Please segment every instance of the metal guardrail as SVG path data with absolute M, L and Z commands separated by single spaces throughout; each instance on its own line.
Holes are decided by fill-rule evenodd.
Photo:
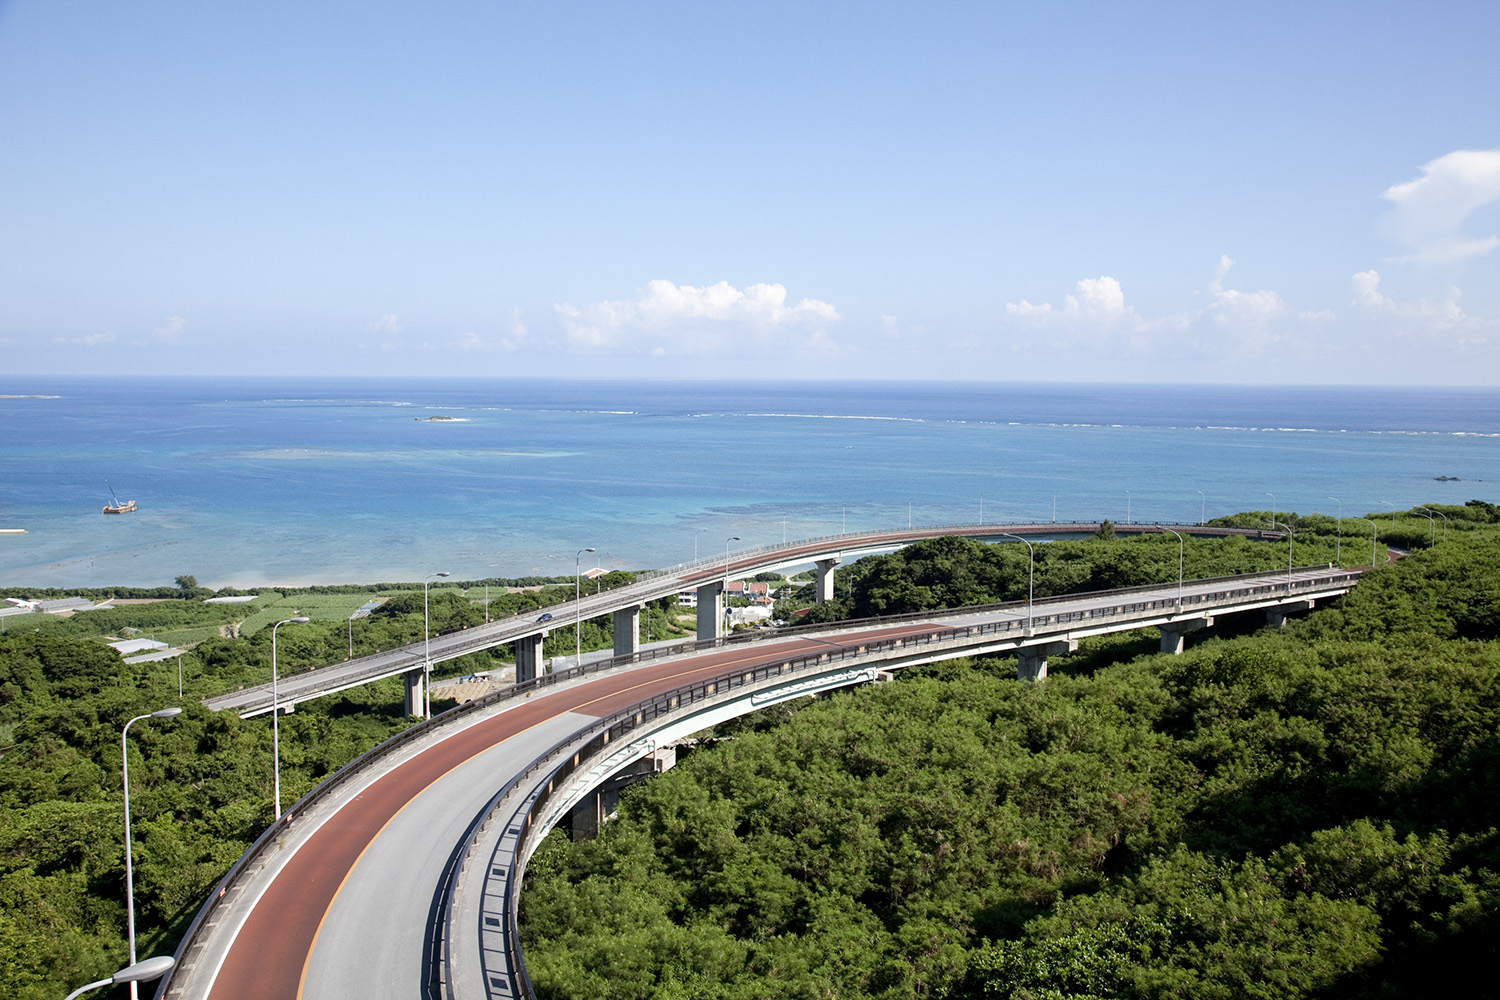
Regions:
M 894 545 L 947 534 L 1002 534 L 1014 528 L 1032 534 L 1095 532 L 1100 526 L 1099 522 L 1046 522 L 1038 524 L 985 524 L 917 526 L 906 529 L 884 529 L 816 537 L 734 551 L 731 563 L 753 562 L 765 556 L 823 549 L 828 542 L 846 546 L 870 542 L 889 542 Z M 710 557 L 677 566 L 640 573 L 632 583 L 600 595 L 585 595 L 577 602 L 579 615 L 590 609 L 589 618 L 615 610 L 620 599 L 639 589 L 653 595 L 659 589 L 651 584 L 664 580 L 678 580 L 684 587 L 718 575 L 727 568 L 724 558 Z M 427 653 L 420 642 L 398 648 L 409 655 L 392 663 L 369 667 L 340 677 L 333 688 L 305 696 L 320 697 L 337 690 L 416 669 L 427 661 Z M 1274 539 L 1284 537 L 1282 533 L 1270 529 L 1213 527 L 1173 522 L 1138 523 L 1115 525 L 1117 531 L 1147 533 L 1163 527 L 1180 528 L 1194 533 L 1217 536 L 1240 535 Z M 537 624 L 530 617 L 532 612 L 475 628 L 494 633 Z M 505 638 L 477 640 L 474 646 L 448 656 L 445 650 L 434 663 L 517 640 L 519 636 Z M 270 684 L 259 684 L 244 690 L 268 695 Z M 300 699 L 283 693 L 282 703 L 291 704 Z M 282 677 L 283 685 L 289 678 L 306 676 L 309 671 Z M 245 692 L 241 691 L 209 699 L 205 703 Z M 547 606 L 556 609 L 567 608 L 575 602 Z M 557 619 L 551 627 L 568 624 L 565 619 Z M 643 601 L 656 598 L 645 595 Z
M 548 763 L 567 753 L 569 758 L 533 784 L 539 791 L 532 797 L 521 825 L 520 840 L 504 871 L 506 906 L 503 947 L 515 979 L 516 993 L 504 992 L 503 996 L 535 999 L 519 944 L 518 915 L 521 871 L 538 828 L 536 822 L 561 784 L 578 771 L 588 767 L 622 737 L 709 700 L 722 697 L 723 693 L 789 674 L 827 670 L 829 665 L 853 658 L 865 659 L 898 649 L 949 642 L 958 639 L 1018 632 L 1033 633 L 1040 627 L 1207 604 L 1218 605 L 1231 600 L 1281 593 L 1294 594 L 1359 579 L 1360 571 L 1337 571 L 1324 575 L 1199 594 L 1135 602 L 1032 618 L 1029 624 L 1019 620 L 953 628 L 835 648 L 752 667 L 743 667 L 649 697 L 584 727 L 541 754 L 501 789 L 470 827 L 454 872 L 455 877 L 467 867 L 468 855 L 500 804 L 529 783 Z M 445 887 L 444 955 L 451 958 L 452 885 Z M 496 879 L 497 859 L 491 858 L 484 878 L 487 883 Z M 1106 593 L 1160 591 L 1159 585 Z M 1228 582 L 1236 576 L 1194 582 Z M 1307 567 L 1293 572 L 1314 572 L 1323 567 Z M 481 936 L 498 933 L 482 927 Z M 444 971 L 444 980 L 451 983 L 452 973 Z M 1083 594 L 1055 600 L 1075 600 Z
M 156 1000 L 181 995 L 173 989 L 183 973 L 192 969 L 194 949 L 200 947 L 200 938 L 224 901 L 287 829 L 294 817 L 304 814 L 338 790 L 410 744 L 496 704 L 529 696 L 534 692 L 605 671 L 670 655 L 682 655 L 682 646 L 663 651 L 650 650 L 608 660 L 566 668 L 475 699 L 408 728 L 362 754 L 320 783 L 285 811 L 282 818 L 268 827 L 220 880 L 194 918 L 174 954 L 178 965 L 157 985 Z M 1184 597 L 1182 605 L 1219 602 L 1235 594 L 1251 595 L 1319 588 L 1337 580 L 1358 579 L 1360 571 L 1352 570 L 1246 588 L 1235 588 Z M 1031 628 L 1124 613 L 1128 610 L 1179 606 L 1176 597 L 1152 602 L 1139 602 L 1058 615 L 1032 616 Z M 1026 630 L 1025 622 L 1018 620 L 939 630 L 922 634 L 929 643 L 936 636 L 954 637 Z M 1108 594 L 1159 591 L 1162 583 L 1118 590 L 1061 596 L 1034 602 L 1033 606 Z M 694 652 L 764 638 L 753 634 L 694 642 Z M 834 630 L 854 625 L 846 622 L 779 630 L 773 636 Z M 493 802 L 498 802 L 545 760 L 546 754 L 498 793 Z M 932 614 L 912 614 L 865 621 L 891 624 L 933 616 Z M 827 663 L 833 651 L 812 656 L 793 659 Z M 1226 582 L 1252 575 L 1264 579 L 1264 573 L 1191 582 Z M 870 649 L 883 649 L 880 644 L 865 644 L 866 656 Z M 1293 572 L 1310 572 L 1327 567 L 1307 567 Z M 514 966 L 524 980 L 524 962 Z M 985 606 L 989 610 L 1017 605 L 1012 604 Z M 987 609 L 970 608 L 963 613 L 981 613 Z M 632 709 L 626 709 L 607 718 L 615 719 Z M 528 981 L 523 996 L 532 997 Z

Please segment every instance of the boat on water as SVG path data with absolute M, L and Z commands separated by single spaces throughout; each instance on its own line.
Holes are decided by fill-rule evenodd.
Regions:
M 112 488 L 106 483 L 110 490 L 113 501 L 113 504 L 103 505 L 102 514 L 121 514 L 138 510 L 136 500 L 129 500 L 122 503 L 115 494 Z

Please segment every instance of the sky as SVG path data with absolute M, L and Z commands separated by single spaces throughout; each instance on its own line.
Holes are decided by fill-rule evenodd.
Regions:
M 0 0 L 0 380 L 7 374 L 304 374 L 1474 385 L 1500 382 L 1500 3 L 881 3 L 445 2 Z

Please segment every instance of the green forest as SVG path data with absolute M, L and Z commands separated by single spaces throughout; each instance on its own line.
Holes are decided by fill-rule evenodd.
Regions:
M 663 776 L 628 789 L 617 817 L 595 840 L 573 844 L 555 830 L 530 863 L 521 916 L 529 971 L 542 998 L 818 998 L 1371 997 L 1490 995 L 1500 944 L 1500 651 L 1500 528 L 1489 505 L 1476 504 L 1444 542 L 1412 537 L 1419 551 L 1373 572 L 1345 599 L 1283 629 L 1200 640 L 1180 656 L 1150 654 L 1111 664 L 1085 650 L 1039 685 L 1014 681 L 1014 661 L 953 661 L 728 727 Z M 951 602 L 954 593 L 1014 596 L 1016 546 L 972 549 L 951 539 L 910 548 L 852 575 L 845 599 L 856 612 L 900 594 Z M 998 590 L 982 583 L 995 560 L 1013 563 Z M 1049 570 L 1068 554 L 1047 544 Z M 1104 643 L 1117 652 L 1154 644 Z
M 1401 956 L 1428 956 L 1456 969 L 1469 937 L 1494 938 L 1493 807 L 1467 776 L 1495 773 L 1496 509 L 1446 506 L 1446 543 L 1423 516 L 1380 522 L 1381 541 L 1426 550 L 1381 570 L 1345 601 L 1280 634 L 1201 644 L 1181 658 L 1109 665 L 1155 645 L 1149 637 L 1097 643 L 1055 663 L 1045 685 L 1017 685 L 1013 663 L 950 663 L 906 674 L 898 683 L 744 720 L 662 779 L 639 787 L 597 843 L 551 843 L 533 862 L 527 902 L 532 968 L 550 996 L 1055 995 L 1194 994 L 1198 987 L 1138 981 L 1142 969 L 1189 977 L 1180 953 L 1216 969 L 1227 947 L 1249 964 L 1266 934 L 1342 934 L 1344 958 L 1319 956 L 1316 982 L 1387 984 Z M 135 722 L 128 738 L 139 955 L 170 953 L 209 890 L 272 819 L 271 725 L 203 709 L 200 698 L 270 679 L 273 622 L 305 613 L 311 622 L 280 627 L 275 644 L 282 675 L 421 639 L 421 586 L 266 591 L 251 605 L 203 605 L 204 591 L 187 575 L 168 590 L 112 593 L 159 600 L 62 618 L 39 614 L 0 619 L 0 991 L 21 1000 L 53 999 L 125 965 L 121 728 L 132 718 L 175 705 L 181 716 Z M 1027 548 L 940 540 L 841 569 L 836 616 L 1025 597 Z M 281 721 L 282 793 L 291 802 L 359 753 L 407 727 L 399 678 L 302 705 Z M 1177 578 L 1178 543 L 1170 534 L 1037 545 L 1036 595 Z M 1353 521 L 1282 516 L 1295 527 L 1291 541 L 1187 541 L 1181 552 L 1187 577 L 1287 565 L 1369 562 Z M 491 581 L 489 616 L 531 612 L 573 596 L 573 581 Z M 483 622 L 484 583 L 430 588 L 428 614 L 435 634 Z M 103 639 L 140 633 L 194 645 L 180 660 L 126 664 Z M 1220 943 L 1190 919 L 1214 923 L 1240 890 L 1255 893 L 1234 919 L 1248 937 Z M 648 640 L 683 634 L 664 605 L 642 616 Z M 487 652 L 441 665 L 451 675 L 493 669 L 500 661 Z M 1245 975 L 1269 996 L 1307 970 L 1295 961 L 1283 977 Z M 610 646 L 609 621 L 583 622 L 584 649 Z M 547 655 L 572 655 L 571 628 L 550 635 Z M 350 613 L 377 595 L 386 599 L 370 616 L 350 622 Z M 1327 888 L 1347 871 L 1362 873 L 1338 894 Z

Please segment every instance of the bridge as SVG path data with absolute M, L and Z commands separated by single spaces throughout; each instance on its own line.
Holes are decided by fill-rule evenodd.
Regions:
M 832 599 L 834 568 L 844 561 L 892 550 L 926 539 L 954 535 L 999 542 L 1014 536 L 1048 540 L 1089 537 L 1101 530 L 1101 523 L 989 524 L 921 527 L 836 535 L 753 549 L 644 574 L 627 586 L 550 607 L 548 621 L 540 621 L 531 613 L 432 637 L 429 643 L 417 643 L 279 679 L 274 698 L 271 684 L 258 685 L 204 700 L 214 710 L 235 710 L 243 719 L 271 712 L 275 704 L 285 713 L 297 704 L 384 678 L 405 677 L 408 715 L 422 715 L 429 645 L 432 664 L 514 642 L 518 682 L 530 681 L 543 671 L 542 642 L 548 631 L 582 620 L 612 615 L 615 657 L 628 657 L 640 651 L 640 615 L 649 602 L 690 590 L 697 591 L 697 635 L 700 643 L 711 643 L 721 635 L 724 588 L 730 578 L 812 565 L 816 569 L 818 601 Z M 1284 538 L 1280 531 L 1156 523 L 1111 525 L 1117 535 L 1161 533 L 1165 528 L 1200 537 Z
M 530 997 L 515 927 L 518 888 L 530 853 L 552 825 L 569 817 L 584 827 L 599 820 L 612 777 L 669 767 L 671 742 L 726 719 L 790 699 L 881 679 L 894 669 L 961 656 L 1014 653 L 1022 676 L 1045 677 L 1046 658 L 1093 634 L 1158 627 L 1165 652 L 1181 651 L 1184 635 L 1228 614 L 1261 613 L 1272 622 L 1348 592 L 1360 572 L 1315 568 L 1149 587 L 804 630 L 659 656 L 643 652 L 611 665 L 591 664 L 537 677 L 413 727 L 341 769 L 292 808 L 258 840 L 217 886 L 178 948 L 177 965 L 156 996 L 220 1000 L 410 996 L 454 999 Z

